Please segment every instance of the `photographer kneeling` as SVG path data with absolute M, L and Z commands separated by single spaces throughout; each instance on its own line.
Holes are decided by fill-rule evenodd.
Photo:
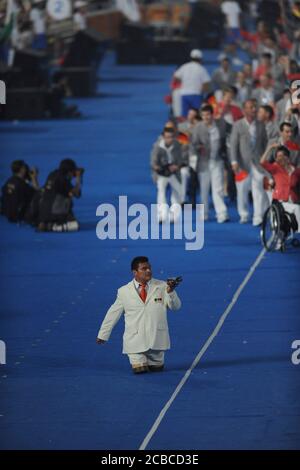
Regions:
M 81 194 L 82 176 L 84 169 L 78 168 L 72 159 L 66 159 L 61 161 L 59 168 L 49 174 L 44 188 L 43 189 L 39 210 L 39 220 L 38 231 L 71 232 L 79 230 L 79 224 L 74 215 L 72 210 L 73 204 L 73 197 L 79 198 Z M 72 178 L 75 178 L 75 186 L 72 185 Z
M 39 193 L 38 173 L 36 168 L 30 169 L 24 160 L 17 160 L 12 162 L 11 167 L 12 175 L 2 187 L 1 206 L 1 213 L 11 222 L 17 222 L 26 221 L 29 208 L 34 198 Z

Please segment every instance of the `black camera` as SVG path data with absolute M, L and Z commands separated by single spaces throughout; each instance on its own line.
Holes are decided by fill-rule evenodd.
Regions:
M 169 278 L 167 279 L 167 283 L 171 285 L 173 286 L 171 287 L 176 287 L 181 283 L 183 279 L 182 276 L 177 276 L 179 277 Z
M 170 166 L 169 164 L 161 166 L 157 171 L 157 174 L 161 176 L 167 177 L 171 176 Z

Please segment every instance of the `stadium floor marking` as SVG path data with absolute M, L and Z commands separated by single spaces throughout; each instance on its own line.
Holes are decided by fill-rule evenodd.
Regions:
M 264 247 L 250 268 L 242 283 L 240 285 L 233 296 L 230 303 L 220 318 L 214 330 L 198 353 L 190 367 L 186 372 L 168 401 L 162 409 L 148 433 L 139 448 L 139 450 L 145 450 L 157 430 L 168 410 L 187 381 L 193 370 L 197 365 L 221 329 L 227 317 L 231 311 L 245 287 L 263 258 L 266 252 Z

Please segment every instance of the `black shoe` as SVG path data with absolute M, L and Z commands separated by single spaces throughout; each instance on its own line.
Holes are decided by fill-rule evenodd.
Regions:
M 134 374 L 139 374 L 146 373 L 150 370 L 149 369 L 147 365 L 143 366 L 135 367 L 132 368 Z
M 164 370 L 164 365 L 157 366 L 153 365 L 149 365 L 148 368 L 149 366 L 149 371 L 154 372 L 160 372 Z

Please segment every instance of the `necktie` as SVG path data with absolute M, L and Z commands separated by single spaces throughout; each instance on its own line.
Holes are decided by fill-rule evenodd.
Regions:
M 147 296 L 146 285 L 139 284 L 140 290 L 139 294 L 141 299 L 145 303 Z

